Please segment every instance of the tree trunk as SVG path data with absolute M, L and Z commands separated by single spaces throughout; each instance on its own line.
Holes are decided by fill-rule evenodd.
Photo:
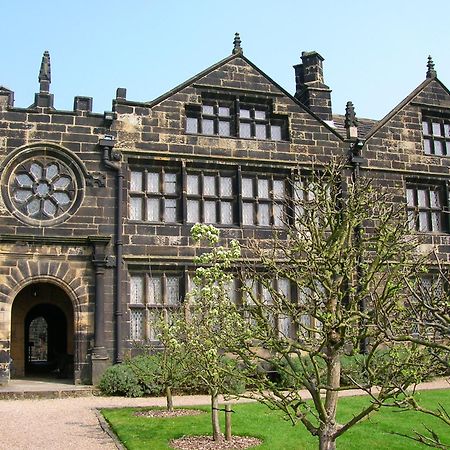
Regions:
M 319 450 L 336 450 L 336 442 L 334 438 L 332 438 L 332 430 L 327 430 L 319 433 Z
M 340 353 L 331 347 L 328 347 L 327 352 L 328 357 L 327 364 L 327 385 L 329 389 L 327 389 L 325 399 L 325 407 L 326 417 L 325 422 L 321 424 L 319 434 L 319 446 L 320 450 L 336 450 L 336 439 L 334 435 L 337 429 L 336 417 L 338 398 L 339 394 L 337 389 L 340 387 L 341 363 L 340 358 Z
M 173 412 L 173 400 L 172 396 L 171 387 L 170 386 L 166 386 L 166 395 L 167 411 Z
M 214 441 L 218 441 L 222 440 L 222 436 L 220 428 L 219 415 L 219 410 L 218 395 L 217 391 L 212 391 L 211 394 L 211 409 L 212 407 L 211 415 L 212 421 L 213 439 Z

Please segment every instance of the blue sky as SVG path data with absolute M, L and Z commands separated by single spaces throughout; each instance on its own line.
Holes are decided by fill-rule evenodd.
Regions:
M 344 113 L 346 100 L 352 100 L 360 117 L 381 118 L 425 79 L 427 55 L 433 55 L 439 79 L 450 88 L 450 2 L 446 0 L 421 1 L 413 0 L 348 1 L 238 0 L 217 1 L 189 0 L 146 1 L 142 0 L 80 0 L 74 1 L 52 0 L 5 0 L 1 5 L 2 25 L 2 46 L 0 70 L 0 84 L 15 91 L 16 107 L 29 107 L 38 88 L 37 77 L 43 50 L 50 50 L 52 67 L 52 91 L 55 95 L 55 107 L 62 109 L 72 109 L 74 95 L 93 96 L 95 112 L 109 110 L 117 87 L 127 87 L 129 100 L 146 101 L 156 97 L 230 54 L 234 33 L 240 32 L 244 54 L 272 78 L 291 93 L 295 91 L 293 65 L 300 62 L 301 51 L 317 50 L 324 58 L 325 81 L 332 89 L 333 112 Z

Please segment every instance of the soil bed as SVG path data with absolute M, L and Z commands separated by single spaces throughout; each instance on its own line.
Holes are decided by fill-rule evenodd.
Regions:
M 239 436 L 232 436 L 232 441 L 227 441 L 224 439 L 220 441 L 215 441 L 209 436 L 184 436 L 184 437 L 170 441 L 170 446 L 175 449 L 182 450 L 236 450 L 249 448 L 262 444 L 261 440 L 253 437 Z
M 173 411 L 169 411 L 165 410 L 155 409 L 156 410 L 151 410 L 135 411 L 134 416 L 153 418 L 169 418 L 185 416 L 194 416 L 206 413 L 205 411 L 194 409 L 174 409 Z

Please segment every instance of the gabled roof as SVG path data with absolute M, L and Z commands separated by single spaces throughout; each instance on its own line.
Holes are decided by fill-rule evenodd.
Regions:
M 287 97 L 294 102 L 301 108 L 324 126 L 338 138 L 344 141 L 344 137 L 333 127 L 318 116 L 291 94 L 282 87 L 247 58 L 243 55 L 242 51 L 240 51 L 232 54 L 211 66 L 160 96 L 153 100 L 144 103 L 150 107 L 154 106 L 187 87 L 215 70 L 237 58 L 240 58 L 248 64 L 279 90 Z
M 365 141 L 369 139 L 382 127 L 393 117 L 407 105 L 413 101 L 425 88 L 433 82 L 439 83 L 442 88 L 450 95 L 450 92 L 447 88 L 435 75 L 431 77 L 427 78 L 403 100 L 385 116 L 372 127 L 365 137 Z

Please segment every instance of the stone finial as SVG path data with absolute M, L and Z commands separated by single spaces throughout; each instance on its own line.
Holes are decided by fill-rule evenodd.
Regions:
M 358 133 L 357 129 L 358 125 L 358 119 L 357 119 L 353 103 L 349 100 L 346 104 L 344 128 L 347 130 L 347 139 L 353 139 L 358 137 Z
M 348 101 L 346 104 L 345 115 L 345 128 L 353 127 L 357 127 L 358 125 L 358 120 L 356 117 L 354 106 L 352 102 Z
M 232 53 L 233 54 L 243 53 L 243 50 L 241 46 L 241 41 L 239 33 L 235 33 L 233 44 L 234 45 Z
M 428 78 L 432 78 L 437 76 L 437 73 L 435 69 L 435 65 L 431 56 L 432 55 L 428 56 L 427 66 L 427 70 L 426 77 Z
M 51 72 L 50 55 L 48 51 L 45 51 L 42 58 L 39 74 L 38 80 L 40 84 L 40 92 L 47 93 L 49 92 L 51 80 Z

